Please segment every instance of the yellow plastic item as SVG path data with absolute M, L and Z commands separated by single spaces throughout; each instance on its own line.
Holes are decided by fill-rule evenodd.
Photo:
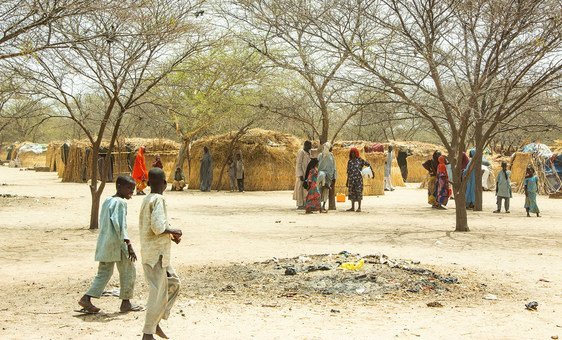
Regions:
M 357 263 L 350 262 L 342 263 L 338 268 L 342 269 L 353 270 L 358 270 L 362 268 L 364 264 L 364 259 L 360 259 Z
M 346 198 L 345 199 L 345 194 L 341 193 L 338 193 L 336 196 L 336 201 L 342 203 L 340 202 L 345 202 Z

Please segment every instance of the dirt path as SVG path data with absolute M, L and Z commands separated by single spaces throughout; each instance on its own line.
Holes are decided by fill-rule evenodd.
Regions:
M 172 338 L 284 339 L 399 338 L 521 338 L 546 339 L 562 334 L 562 201 L 538 197 L 544 218 L 524 218 L 523 196 L 517 194 L 512 201 L 512 214 L 491 214 L 495 207 L 493 194 L 486 191 L 484 212 L 469 213 L 471 233 L 454 233 L 454 210 L 434 211 L 425 202 L 425 191 L 410 186 L 380 197 L 367 197 L 364 203 L 364 214 L 345 213 L 341 204 L 338 212 L 309 216 L 294 210 L 290 192 L 205 193 L 195 192 L 166 192 L 169 213 L 173 225 L 184 229 L 184 241 L 173 249 L 173 265 L 183 274 L 184 290 L 170 320 L 162 325 Z M 97 233 L 87 230 L 90 199 L 87 184 L 60 183 L 55 173 L 38 173 L 0 167 L 0 194 L 18 195 L 0 199 L 0 339 L 39 338 L 61 339 L 134 338 L 140 335 L 144 314 L 117 314 L 119 301 L 115 298 L 104 298 L 98 301 L 107 315 L 74 317 L 75 302 L 87 288 L 97 269 L 93 257 Z M 384 254 L 397 259 L 410 259 L 452 275 L 467 277 L 482 287 L 475 298 L 419 296 L 412 298 L 385 296 L 374 299 L 355 295 L 344 297 L 305 296 L 287 297 L 271 296 L 271 290 L 256 290 L 254 294 L 226 292 L 209 288 L 229 285 L 228 279 L 215 274 L 218 268 L 237 263 L 252 267 L 254 262 L 310 254 L 338 253 L 343 250 L 364 254 Z M 138 215 L 141 199 L 134 197 L 128 206 L 130 235 L 138 250 Z M 141 267 L 137 265 L 137 301 L 143 303 L 147 296 Z M 538 312 L 525 311 L 524 304 L 532 300 L 539 302 Z M 429 308 L 425 304 L 436 299 L 443 303 L 444 308 Z M 497 295 L 498 301 L 488 301 L 480 298 L 488 293 Z M 114 193 L 111 184 L 106 194 Z

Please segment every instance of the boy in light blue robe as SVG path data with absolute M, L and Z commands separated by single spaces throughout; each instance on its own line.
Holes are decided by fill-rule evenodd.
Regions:
M 126 201 L 132 197 L 136 184 L 131 176 L 119 176 L 116 181 L 116 187 L 117 193 L 104 201 L 101 208 L 99 222 L 99 232 L 94 260 L 99 262 L 98 271 L 89 289 L 78 302 L 83 309 L 79 312 L 90 313 L 97 313 L 101 310 L 92 304 L 91 297 L 100 298 L 113 273 L 114 267 L 117 266 L 120 279 L 120 297 L 121 301 L 120 312 L 141 311 L 142 307 L 134 305 L 129 301 L 133 295 L 136 271 L 133 263 L 137 258 L 128 236 L 126 219 L 127 211 L 127 205 Z

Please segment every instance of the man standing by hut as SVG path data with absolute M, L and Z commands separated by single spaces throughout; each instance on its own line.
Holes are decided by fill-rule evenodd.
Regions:
M 204 152 L 203 156 L 201 160 L 200 169 L 200 190 L 204 192 L 210 192 L 212 184 L 213 178 L 212 161 L 212 157 L 209 150 L 207 146 L 204 146 Z
M 409 148 L 405 147 L 400 147 L 397 156 L 397 162 L 401 172 L 401 175 L 405 183 L 407 180 L 408 174 L 407 157 L 411 156 L 412 154 L 411 150 Z
M 311 158 L 310 153 L 312 146 L 312 142 L 308 140 L 304 142 L 303 149 L 299 150 L 297 154 L 296 161 L 296 166 L 295 170 L 296 174 L 296 178 L 293 196 L 293 200 L 296 200 L 297 205 L 297 209 L 304 210 L 304 200 L 307 194 L 303 186 L 305 179 L 306 170 Z

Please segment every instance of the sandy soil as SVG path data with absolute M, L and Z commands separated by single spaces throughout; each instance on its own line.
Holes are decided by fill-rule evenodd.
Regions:
M 365 198 L 363 213 L 346 213 L 343 206 L 325 215 L 306 215 L 296 211 L 289 192 L 207 193 L 195 192 L 166 192 L 169 215 L 174 226 L 184 229 L 182 244 L 173 248 L 173 264 L 182 277 L 184 289 L 170 319 L 161 324 L 170 337 L 176 339 L 353 339 L 394 338 L 547 339 L 562 334 L 562 201 L 539 197 L 542 218 L 525 218 L 522 194 L 512 198 L 512 214 L 493 214 L 495 199 L 492 193 L 484 193 L 484 212 L 469 212 L 470 233 L 454 233 L 454 210 L 434 211 L 426 204 L 425 192 L 413 185 L 379 197 Z M 118 314 L 119 300 L 111 296 L 95 301 L 106 312 L 95 316 L 78 316 L 76 300 L 86 291 L 98 267 L 93 260 L 97 232 L 88 230 L 90 199 L 88 185 L 61 183 L 54 173 L 40 173 L 0 167 L 0 194 L 18 195 L 14 197 L 0 197 L 0 339 L 68 339 L 135 338 L 141 335 L 144 313 Z M 235 268 L 244 267 L 254 270 L 259 265 L 254 262 L 316 254 L 336 254 L 344 250 L 362 254 L 384 254 L 393 259 L 420 261 L 420 266 L 458 277 L 467 290 L 443 294 L 324 295 L 320 294 L 280 294 L 275 282 L 261 285 L 256 279 L 246 286 L 229 274 Z M 129 228 L 132 239 L 139 252 L 137 224 L 141 199 L 135 196 L 129 203 Z M 141 266 L 137 265 L 136 302 L 144 303 L 147 295 Z M 526 311 L 524 305 L 533 300 L 540 304 L 536 312 Z M 443 308 L 429 308 L 425 304 L 437 300 L 443 304 Z M 499 300 L 491 301 L 482 298 L 487 294 L 495 294 Z M 111 184 L 106 194 L 114 194 Z

